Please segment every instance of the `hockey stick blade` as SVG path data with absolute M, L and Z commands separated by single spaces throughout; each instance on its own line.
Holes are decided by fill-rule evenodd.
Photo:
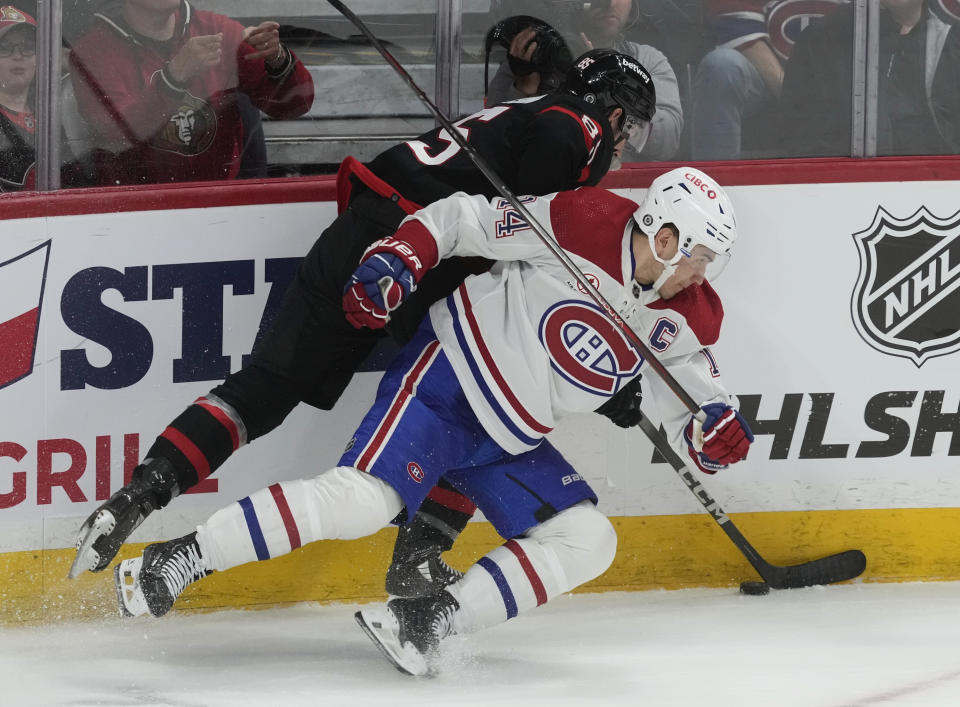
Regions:
M 776 589 L 798 588 L 840 582 L 855 578 L 865 570 L 866 556 L 859 550 L 850 550 L 796 565 L 778 566 L 767 562 L 744 536 L 726 513 L 707 491 L 662 434 L 646 416 L 642 416 L 638 426 L 646 435 L 660 454 L 664 457 L 703 506 L 767 584 Z
M 830 584 L 857 578 L 866 568 L 866 557 L 862 551 L 853 549 L 796 565 L 778 566 L 767 564 L 764 571 L 760 573 L 765 582 L 775 589 L 788 589 Z

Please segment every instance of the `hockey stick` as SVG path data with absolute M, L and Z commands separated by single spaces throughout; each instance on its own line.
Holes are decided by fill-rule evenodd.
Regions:
M 448 134 L 469 157 L 496 190 L 523 218 L 544 244 L 558 259 L 571 276 L 627 338 L 675 395 L 681 400 L 694 417 L 703 422 L 706 417 L 700 407 L 650 350 L 638 335 L 625 323 L 602 295 L 585 277 L 566 253 L 532 215 L 503 181 L 415 82 L 409 74 L 369 29 L 366 24 L 339 0 L 327 1 L 357 28 L 418 97 Z M 782 588 L 807 586 L 851 579 L 861 574 L 865 566 L 865 556 L 857 549 L 790 568 L 780 568 L 767 564 L 695 478 L 659 431 L 644 417 L 640 427 L 659 451 L 668 459 L 681 478 L 748 560 L 771 587 Z M 800 568 L 809 568 L 801 572 L 792 571 Z
M 638 425 L 708 512 L 768 585 L 775 589 L 797 588 L 832 583 L 852 579 L 861 574 L 865 570 L 866 558 L 860 550 L 849 550 L 822 558 L 794 565 L 780 566 L 767 562 L 744 536 L 717 502 L 713 499 L 662 434 L 644 414 Z

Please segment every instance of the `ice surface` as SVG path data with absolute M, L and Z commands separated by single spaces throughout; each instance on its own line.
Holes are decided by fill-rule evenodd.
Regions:
M 302 605 L 258 611 L 172 614 L 164 618 L 116 619 L 35 627 L 4 627 L 0 632 L 0 704 L 10 707 L 33 705 L 161 705 L 223 707 L 241 705 L 453 706 L 528 705 L 559 707 L 587 705 L 781 707 L 896 705 L 960 705 L 960 583 L 864 584 L 771 592 L 768 596 L 749 597 L 718 589 L 570 595 L 485 632 L 448 639 L 440 675 L 432 679 L 405 677 L 386 662 L 353 621 L 354 605 Z

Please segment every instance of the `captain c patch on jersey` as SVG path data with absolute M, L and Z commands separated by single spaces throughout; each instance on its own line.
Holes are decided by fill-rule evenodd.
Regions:
M 558 302 L 544 314 L 540 322 L 539 337 L 550 358 L 552 367 L 574 385 L 598 395 L 609 396 L 618 391 L 623 383 L 634 377 L 643 361 L 641 357 L 616 326 L 612 323 L 598 306 L 576 300 Z
M 897 218 L 879 207 L 869 228 L 853 235 L 860 257 L 860 271 L 851 302 L 852 318 L 859 334 L 871 346 L 881 352 L 911 359 L 918 368 L 928 359 L 949 354 L 960 349 L 960 249 L 960 212 L 941 219 L 922 207 L 906 218 Z

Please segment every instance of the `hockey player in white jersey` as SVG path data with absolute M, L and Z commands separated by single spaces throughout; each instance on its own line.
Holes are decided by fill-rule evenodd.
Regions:
M 395 235 L 371 245 L 344 294 L 344 311 L 356 326 L 382 327 L 424 274 L 444 257 L 476 255 L 499 261 L 489 272 L 468 278 L 452 295 L 432 306 L 429 318 L 384 375 L 375 400 L 336 467 L 312 479 L 277 483 L 223 509 L 186 537 L 147 547 L 143 557 L 121 562 L 116 571 L 118 597 L 123 613 L 163 615 L 190 582 L 243 563 L 278 556 L 317 539 L 356 539 L 411 516 L 442 475 L 475 503 L 507 542 L 481 558 L 460 580 L 432 597 L 390 600 L 385 609 L 358 612 L 358 621 L 388 658 L 405 673 L 424 674 L 441 638 L 451 633 L 465 633 L 502 622 L 602 574 L 614 559 L 617 534 L 596 506 L 595 492 L 544 438 L 563 415 L 593 410 L 641 372 L 643 359 L 583 291 L 507 200 L 454 194 L 406 218 Z M 685 407 L 652 374 L 649 378 L 665 426 L 676 448 L 687 449 L 699 468 L 710 474 L 745 457 L 753 436 L 722 383 L 708 347 L 718 339 L 722 304 L 707 279 L 724 266 L 737 235 L 733 208 L 723 189 L 699 170 L 681 167 L 656 179 L 641 205 L 605 190 L 589 187 L 542 197 L 523 197 L 524 204 L 693 397 L 702 403 L 707 419 L 700 430 Z

